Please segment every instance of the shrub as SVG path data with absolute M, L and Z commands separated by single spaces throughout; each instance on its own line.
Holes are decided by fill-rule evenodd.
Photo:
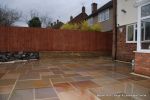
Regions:
M 73 29 L 75 30 L 79 30 L 80 29 L 80 25 L 78 24 L 73 24 Z
M 91 31 L 100 32 L 101 31 L 101 27 L 99 23 L 95 23 L 97 24 L 93 24 L 90 29 Z
M 77 24 L 72 24 L 66 23 L 68 24 L 64 24 L 61 28 L 61 29 L 70 30 L 78 30 L 79 29 L 79 25 Z
M 70 30 L 79 30 L 86 31 L 99 32 L 101 31 L 101 27 L 99 23 L 93 24 L 95 25 L 90 26 L 87 21 L 85 21 L 80 24 L 68 24 L 70 23 L 64 24 L 61 28 L 61 29 Z
M 84 31 L 89 31 L 90 29 L 90 27 L 87 21 L 83 21 L 85 22 L 82 22 L 81 26 L 81 30 Z
M 72 29 L 72 25 L 67 23 L 68 24 L 64 24 L 61 28 L 62 29 L 71 30 Z

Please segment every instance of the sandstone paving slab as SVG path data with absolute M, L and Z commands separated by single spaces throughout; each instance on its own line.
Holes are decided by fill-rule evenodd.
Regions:
M 4 73 L 0 73 L 0 79 L 6 74 Z
M 0 87 L 3 86 L 14 85 L 16 81 L 15 79 L 0 79 Z
M 71 78 L 54 78 L 52 79 L 51 80 L 53 84 L 58 83 L 63 83 L 75 81 Z
M 36 80 L 40 79 L 40 74 L 35 72 L 30 73 L 22 74 L 21 74 L 19 78 L 19 80 Z
M 73 90 L 75 91 L 69 91 L 59 92 L 58 94 L 60 98 L 60 100 L 101 100 L 99 99 L 95 96 L 86 90 L 81 90 L 83 91 L 77 90 Z
M 8 100 L 9 94 L 0 94 L 0 100 Z
M 10 99 L 11 100 L 34 100 L 34 93 L 33 89 L 26 89 L 24 90 L 14 90 L 14 91 L 11 96 Z
M 64 77 L 73 77 L 71 78 L 76 77 L 81 77 L 81 75 L 79 74 L 63 74 Z
M 51 82 L 50 84 L 49 80 L 27 80 L 25 81 L 18 81 L 16 85 L 15 89 L 27 89 L 40 88 L 48 87 L 52 87 Z
M 82 90 L 82 89 L 95 88 L 101 86 L 91 81 L 78 81 L 76 82 L 71 82 L 72 85 L 77 88 Z
M 0 79 L 18 79 L 18 78 L 20 74 L 16 73 L 8 74 L 10 73 L 6 74 Z
M 0 86 L 0 94 L 7 94 L 11 93 L 12 89 L 13 89 L 13 85 L 10 85 L 6 86 Z
M 64 76 L 60 75 L 45 75 L 47 76 L 42 76 L 43 79 L 48 78 L 46 79 L 50 79 L 61 78 Z
M 69 84 L 69 83 L 57 83 L 53 84 L 53 85 L 57 92 L 61 92 L 68 91 L 76 89 Z
M 56 93 L 53 88 L 37 88 L 39 89 L 35 89 L 35 99 L 42 99 L 53 98 L 57 98 L 58 97 Z

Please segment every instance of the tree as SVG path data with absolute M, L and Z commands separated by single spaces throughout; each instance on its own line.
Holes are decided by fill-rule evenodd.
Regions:
M 1 6 L 0 4 L 0 25 L 5 26 L 10 26 L 18 20 L 19 20 L 20 16 L 21 18 L 21 13 L 17 12 L 18 11 L 14 9 L 10 9 L 5 6 Z
M 31 27 L 41 27 L 41 22 L 39 18 L 40 17 L 33 17 L 30 21 L 29 19 L 28 26 Z
M 49 16 L 45 14 L 45 15 L 40 14 L 39 12 L 35 10 L 31 10 L 29 14 L 31 14 L 27 17 L 26 15 L 25 20 L 26 21 L 28 25 L 29 21 L 29 19 L 34 19 L 32 18 L 38 17 L 41 23 L 41 27 L 45 27 L 43 28 L 49 27 L 52 21 L 53 20 L 49 17 L 47 17 Z

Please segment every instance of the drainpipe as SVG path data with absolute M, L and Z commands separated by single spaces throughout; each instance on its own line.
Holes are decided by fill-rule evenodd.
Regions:
M 113 48 L 112 52 L 113 60 L 116 60 L 117 58 L 117 0 L 113 0 L 113 47 L 111 48 Z

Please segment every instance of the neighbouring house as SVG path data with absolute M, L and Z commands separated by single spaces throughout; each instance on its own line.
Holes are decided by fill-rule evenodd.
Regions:
M 113 0 L 114 12 L 114 24 L 113 29 L 114 27 L 113 42 L 113 57 L 118 60 L 126 61 L 131 62 L 133 59 L 135 62 L 135 66 L 134 71 L 139 74 L 142 74 L 150 76 L 150 0 Z
M 76 24 L 81 24 L 85 19 L 85 17 L 86 19 L 88 15 L 86 13 L 86 9 L 83 5 L 82 10 L 82 12 L 80 14 L 73 18 L 73 16 L 70 17 L 70 21 L 67 23 Z
M 89 25 L 94 25 L 92 24 L 100 23 L 101 27 L 101 31 L 103 32 L 112 31 L 113 23 L 113 3 L 114 2 L 110 1 L 98 9 L 97 8 L 97 3 L 92 3 L 92 10 L 91 8 L 92 12 L 86 19 L 88 21 Z
M 60 29 L 64 24 L 64 23 L 58 20 L 56 21 L 58 22 L 51 23 L 51 28 L 56 29 Z

